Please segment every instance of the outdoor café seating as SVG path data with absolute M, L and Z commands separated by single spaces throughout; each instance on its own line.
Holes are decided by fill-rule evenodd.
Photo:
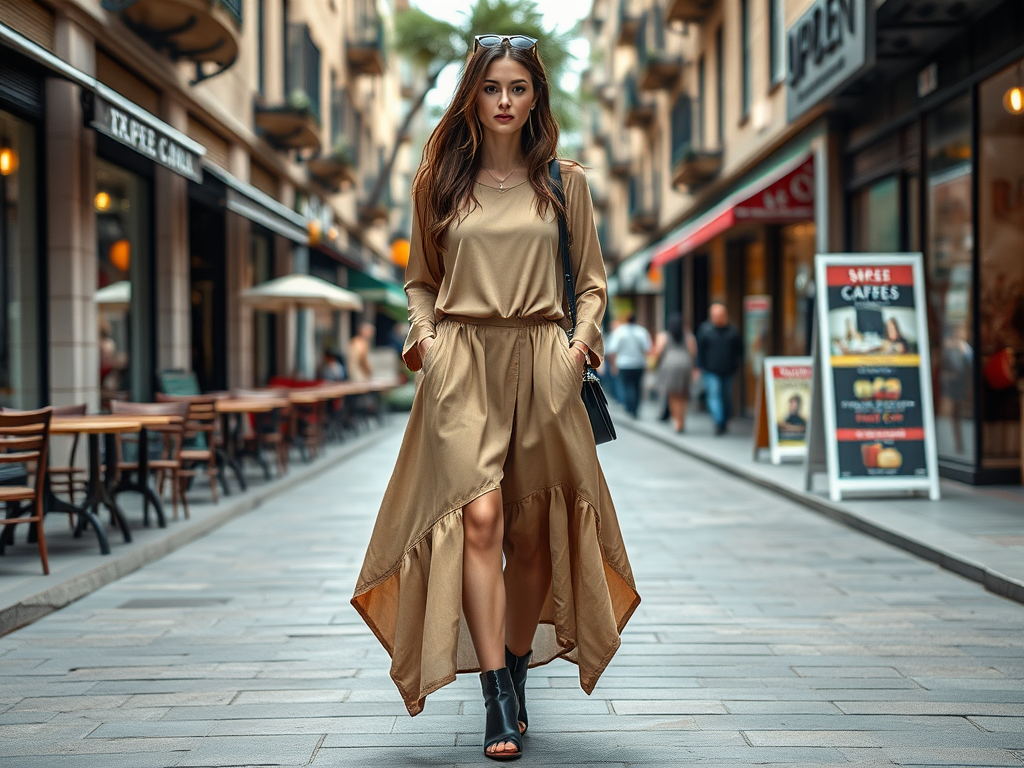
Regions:
M 50 571 L 43 523 L 44 509 L 43 505 L 52 412 L 51 407 L 35 411 L 7 412 L 0 413 L 0 466 L 22 465 L 26 467 L 25 484 L 0 486 L 0 502 L 4 502 L 6 514 L 0 523 L 4 528 L 0 541 L 0 554 L 7 544 L 12 544 L 14 526 L 24 523 L 33 527 L 33 534 L 38 546 L 44 574 L 48 576 Z

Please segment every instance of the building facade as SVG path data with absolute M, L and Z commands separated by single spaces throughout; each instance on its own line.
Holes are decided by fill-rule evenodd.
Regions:
M 1024 358 L 1024 233 L 1019 216 L 1024 130 L 1023 104 L 1024 11 L 1018 2 L 994 0 L 955 2 L 817 0 L 596 0 L 586 27 L 596 56 L 585 81 L 592 94 L 584 161 L 596 169 L 595 186 L 607 201 L 600 226 L 608 254 L 620 262 L 612 268 L 619 307 L 639 310 L 640 318 L 656 331 L 670 312 L 680 311 L 691 328 L 704 321 L 709 303 L 722 300 L 745 336 L 746 361 L 735 395 L 740 410 L 751 411 L 763 356 L 809 354 L 814 317 L 814 253 L 921 251 L 925 257 L 940 469 L 945 476 L 976 482 L 1019 482 L 1021 458 L 1020 360 Z
M 111 397 L 151 400 L 161 370 L 194 371 L 204 390 L 260 385 L 276 374 L 312 375 L 318 346 L 344 346 L 356 321 L 349 313 L 317 315 L 307 310 L 268 314 L 243 305 L 239 294 L 252 285 L 294 272 L 314 274 L 367 295 L 363 317 L 389 324 L 399 282 L 390 258 L 391 189 L 372 201 L 368 197 L 394 139 L 400 93 L 384 45 L 385 19 L 372 0 L 2 0 L 0 10 L 0 245 L 0 405 L 19 407 L 87 402 L 92 410 Z

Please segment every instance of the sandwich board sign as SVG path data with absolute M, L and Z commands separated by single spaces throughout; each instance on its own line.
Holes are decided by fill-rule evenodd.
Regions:
M 818 325 L 815 369 L 819 372 L 830 499 L 838 502 L 845 493 L 877 493 L 926 490 L 931 499 L 939 499 L 939 486 L 922 261 L 921 254 L 830 254 L 816 256 Z
M 804 458 L 807 452 L 807 435 L 810 418 L 813 357 L 765 357 L 763 374 L 766 420 L 772 464 L 779 464 L 786 458 Z

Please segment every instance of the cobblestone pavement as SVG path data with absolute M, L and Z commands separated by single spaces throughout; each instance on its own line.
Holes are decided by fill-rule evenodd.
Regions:
M 861 765 L 1020 766 L 1024 761 L 1024 607 L 991 595 L 974 584 L 627 432 L 601 451 L 644 602 L 627 628 L 623 645 L 591 698 L 580 692 L 573 665 L 559 661 L 530 673 L 531 730 L 521 765 Z M 424 714 L 409 719 L 388 676 L 388 658 L 347 603 L 401 434 L 394 435 L 293 492 L 29 627 L 0 638 L 0 767 L 159 768 L 174 766 L 436 766 L 481 764 L 482 706 L 478 679 L 468 675 L 429 698 Z

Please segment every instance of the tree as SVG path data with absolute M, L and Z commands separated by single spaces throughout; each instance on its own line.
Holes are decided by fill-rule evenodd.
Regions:
M 561 87 L 560 82 L 571 57 L 568 48 L 573 33 L 557 34 L 544 28 L 542 16 L 534 0 L 476 0 L 471 9 L 464 13 L 463 24 L 455 25 L 437 19 L 413 7 L 396 13 L 394 46 L 397 53 L 425 76 L 423 88 L 411 102 L 409 110 L 398 128 L 388 159 L 377 178 L 366 202 L 366 207 L 373 210 L 389 182 L 398 152 L 416 116 L 423 106 L 428 95 L 436 86 L 438 78 L 446 67 L 462 62 L 472 50 L 473 40 L 476 35 L 491 33 L 506 34 L 515 33 L 537 38 L 539 51 L 548 73 L 553 111 L 561 126 L 570 129 L 576 127 L 579 118 L 573 107 L 572 97 Z

